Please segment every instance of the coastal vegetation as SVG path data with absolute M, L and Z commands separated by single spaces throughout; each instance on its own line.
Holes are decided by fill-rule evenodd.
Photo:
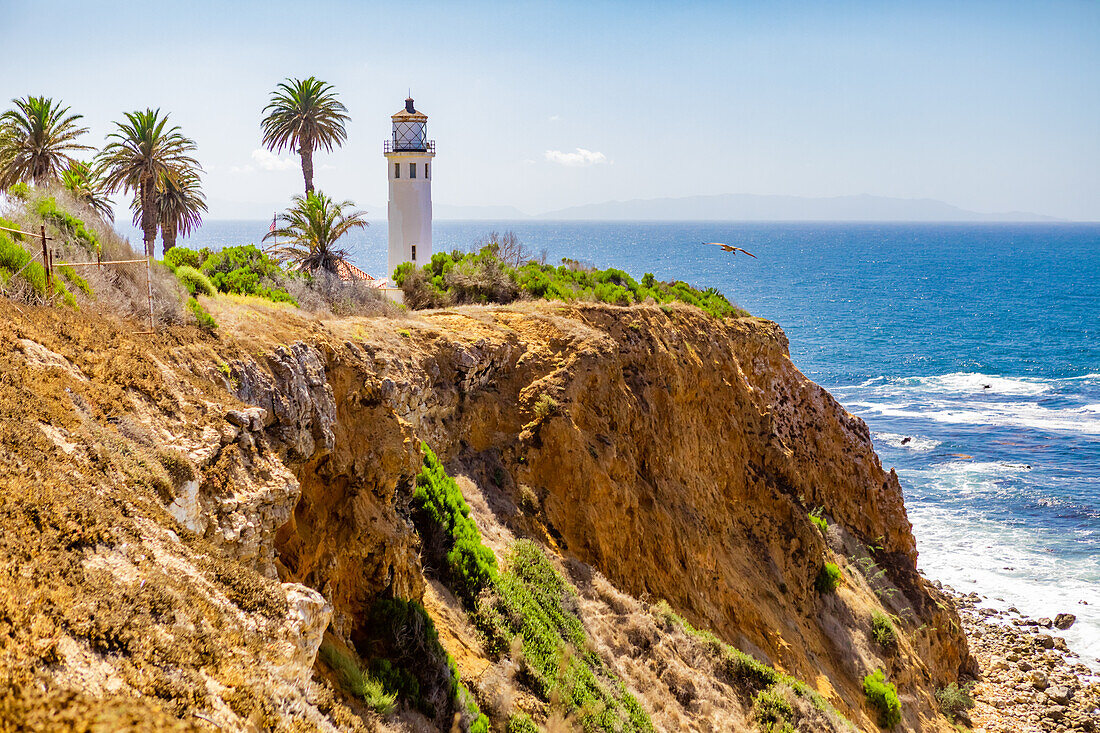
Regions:
M 289 262 L 295 270 L 313 272 L 320 270 L 336 273 L 341 263 L 346 263 L 348 251 L 338 246 L 338 241 L 353 229 L 368 227 L 364 212 L 351 210 L 354 204 L 350 201 L 337 202 L 321 192 L 310 192 L 305 195 L 294 195 L 292 207 L 278 217 L 283 225 L 264 235 L 264 240 L 283 238 L 285 242 L 270 249 L 283 262 Z
M 7 189 L 13 185 L 22 182 L 44 185 L 61 177 L 63 171 L 76 161 L 70 154 L 74 152 L 88 150 L 88 146 L 78 143 L 77 139 L 88 132 L 88 128 L 79 125 L 82 115 L 69 113 L 70 108 L 47 97 L 29 96 L 12 100 L 14 107 L 0 115 L 0 190 Z
M 874 611 L 870 631 L 872 640 L 881 648 L 886 651 L 892 651 L 895 647 L 897 643 L 897 634 L 893 624 L 889 617 L 884 613 L 880 611 Z
M 277 154 L 286 147 L 300 155 L 306 196 L 314 191 L 313 176 L 313 152 L 320 147 L 328 151 L 346 141 L 345 123 L 350 120 L 345 107 L 337 98 L 332 85 L 312 77 L 302 80 L 288 78 L 277 86 L 264 110 L 265 116 L 261 123 L 263 144 Z
M 106 145 L 97 157 L 98 174 L 102 175 L 104 186 L 111 191 L 122 190 L 135 193 L 135 222 L 142 230 L 146 256 L 153 256 L 157 230 L 162 220 L 158 214 L 157 195 L 166 178 L 173 181 L 181 177 L 195 176 L 201 168 L 191 154 L 196 148 L 194 141 L 183 135 L 178 126 L 168 127 L 168 115 L 149 108 L 143 111 L 126 113 L 126 122 L 117 122 L 115 131 L 108 136 Z
M 435 253 L 429 262 L 417 269 L 412 263 L 404 263 L 395 268 L 394 283 L 403 290 L 406 305 L 413 309 L 442 307 L 463 304 L 510 303 L 522 298 L 576 302 L 597 302 L 621 305 L 651 302 L 665 305 L 676 301 L 696 306 L 718 318 L 749 315 L 715 289 L 700 290 L 682 281 L 660 282 L 652 273 L 646 273 L 640 282 L 621 270 L 613 268 L 601 270 L 565 257 L 557 267 L 513 254 L 501 245 L 509 239 L 492 234 L 476 252 L 451 251 Z
M 95 169 L 86 162 L 73 160 L 69 164 L 68 168 L 61 173 L 61 184 L 75 200 L 89 207 L 105 221 L 113 222 L 114 214 L 109 194 L 102 180 Z
M 824 594 L 831 593 L 835 591 L 839 584 L 842 574 L 839 568 L 835 563 L 825 562 L 819 571 L 815 581 L 815 586 L 818 592 Z
M 874 672 L 865 676 L 863 682 L 864 693 L 869 704 L 876 712 L 879 724 L 886 728 L 891 728 L 901 722 L 900 705 L 896 687 L 893 683 L 887 682 L 883 670 L 877 668 Z

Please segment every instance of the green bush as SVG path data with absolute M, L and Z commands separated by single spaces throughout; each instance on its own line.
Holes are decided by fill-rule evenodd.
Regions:
M 975 702 L 970 693 L 970 685 L 961 686 L 954 682 L 936 692 L 936 697 L 939 708 L 949 719 L 954 720 L 959 714 L 974 708 Z
M 46 221 L 53 224 L 66 233 L 76 238 L 90 254 L 101 251 L 99 240 L 94 230 L 88 228 L 83 221 L 58 207 L 56 199 L 48 196 L 40 199 L 35 207 L 35 212 Z
M 506 733 L 539 733 L 539 728 L 530 717 L 528 714 L 521 712 L 511 715 L 507 723 Z
M 200 295 L 213 296 L 216 294 L 216 290 L 208 278 L 196 269 L 189 265 L 178 265 L 174 271 L 176 276 L 192 296 Z
M 758 692 L 753 700 L 752 713 L 753 719 L 765 733 L 796 733 L 793 724 L 796 720 L 796 715 L 794 709 L 781 693 L 781 688 L 777 686 Z
M 886 681 L 884 672 L 877 668 L 874 672 L 864 677 L 863 684 L 864 693 L 869 703 L 877 712 L 879 724 L 883 727 L 889 728 L 894 726 L 901 721 L 900 708 L 900 703 L 895 685 Z
M 21 182 L 17 182 L 8 188 L 7 193 L 10 196 L 25 201 L 30 197 L 30 190 L 28 184 Z
M 871 639 L 882 648 L 886 650 L 892 649 L 897 644 L 897 635 L 894 627 L 889 617 L 881 612 L 877 611 L 872 615 L 871 630 Z
M 192 297 L 188 299 L 187 306 L 188 310 L 192 313 L 196 320 L 197 326 L 202 330 L 208 333 L 212 333 L 217 329 L 218 325 L 215 320 L 195 298 Z
M 824 507 L 819 507 L 809 512 L 808 516 L 810 520 L 818 529 L 823 535 L 827 534 L 828 523 L 824 516 Z
M 94 297 L 92 289 L 85 279 L 78 274 L 71 266 L 61 266 L 57 270 L 63 278 L 82 292 L 86 296 L 90 298 Z
M 410 263 L 403 263 L 394 269 L 394 283 L 404 291 L 406 303 L 413 308 L 437 307 L 468 303 L 509 303 L 520 297 L 571 302 L 580 300 L 622 305 L 652 301 L 659 303 L 679 301 L 698 307 L 716 317 L 748 315 L 715 289 L 699 290 L 681 281 L 661 282 L 648 272 L 639 283 L 624 271 L 613 268 L 599 270 L 582 266 L 575 261 L 564 259 L 559 267 L 530 261 L 515 268 L 502 259 L 493 243 L 467 254 L 459 250 L 434 254 L 429 262 L 419 269 Z
M 533 411 L 536 421 L 541 422 L 550 416 L 556 414 L 559 409 L 559 403 L 549 395 L 543 393 L 534 404 Z
M 511 648 L 516 638 L 522 641 L 522 657 L 527 673 L 541 699 L 560 698 L 569 708 L 579 710 L 580 724 L 586 730 L 625 731 L 652 731 L 653 727 L 645 711 L 590 647 L 585 630 L 575 610 L 577 602 L 576 592 L 554 567 L 535 543 L 521 539 L 513 545 L 509 554 L 507 571 L 501 573 L 479 604 L 476 618 L 492 649 L 498 653 Z
M 170 269 L 174 271 L 181 265 L 185 265 L 198 270 L 201 268 L 203 263 L 210 254 L 208 250 L 198 251 L 179 246 L 174 246 L 165 253 L 163 262 Z
M 839 584 L 842 575 L 838 566 L 833 563 L 826 562 L 819 571 L 815 581 L 815 587 L 818 592 L 823 594 L 835 592 Z
M 326 640 L 319 649 L 319 655 L 323 662 L 337 672 L 344 687 L 353 695 L 362 698 L 371 709 L 382 715 L 387 715 L 393 711 L 397 695 L 392 692 L 388 692 L 380 681 L 363 672 L 352 658 L 342 652 Z
M 498 570 L 495 554 L 483 544 L 475 522 L 470 517 L 470 509 L 455 481 L 448 475 L 436 456 L 426 444 L 422 444 L 424 459 L 422 468 L 416 479 L 416 486 L 413 496 L 413 504 L 423 535 L 439 531 L 442 536 L 447 578 L 451 587 L 469 608 L 473 608 L 478 594 L 497 576 Z

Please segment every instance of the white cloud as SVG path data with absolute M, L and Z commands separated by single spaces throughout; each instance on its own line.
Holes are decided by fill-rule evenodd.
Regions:
M 229 173 L 234 174 L 248 174 L 254 172 L 254 168 L 250 165 L 243 166 L 230 166 Z
M 559 114 L 555 114 L 549 117 L 549 121 L 553 121 L 552 122 L 561 120 L 561 116 Z
M 268 150 L 261 148 L 252 151 L 251 158 L 261 169 L 269 171 L 279 171 L 292 170 L 299 166 L 299 162 L 291 158 L 286 158 L 277 156 Z
M 547 150 L 545 153 L 545 159 L 550 162 L 557 163 L 564 166 L 571 167 L 583 167 L 606 163 L 608 158 L 602 153 L 592 151 L 577 147 L 575 152 L 566 152 L 554 150 Z

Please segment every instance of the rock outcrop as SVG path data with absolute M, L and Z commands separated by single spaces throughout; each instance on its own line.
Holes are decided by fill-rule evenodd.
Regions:
M 18 434 L 5 442 L 5 486 L 28 474 L 96 497 L 96 511 L 132 529 L 83 540 L 65 552 L 130 584 L 172 575 L 172 601 L 139 621 L 164 647 L 127 646 L 123 656 L 161 662 L 187 629 L 250 628 L 248 635 L 211 631 L 210 645 L 223 639 L 216 674 L 189 652 L 166 666 L 195 678 L 156 710 L 177 721 L 212 719 L 230 728 L 252 715 L 264 720 L 308 719 L 319 727 L 351 725 L 348 711 L 325 701 L 307 675 L 325 629 L 349 643 L 378 597 L 422 598 L 427 583 L 407 505 L 424 440 L 484 495 L 482 519 L 543 542 L 567 560 L 597 569 L 621 592 L 643 599 L 663 598 L 691 623 L 809 683 L 863 729 L 876 728 L 861 690 L 861 677 L 879 666 L 900 686 L 906 730 L 947 729 L 935 710 L 934 692 L 970 665 L 966 643 L 951 604 L 916 573 L 916 550 L 896 474 L 881 467 L 864 424 L 793 367 L 781 329 L 757 318 L 717 321 L 691 308 L 531 305 L 434 311 L 417 320 L 349 319 L 318 322 L 286 310 L 218 300 L 211 306 L 222 328 L 216 341 L 181 327 L 145 341 L 74 315 L 10 315 L 0 406 Z M 119 711 L 126 695 L 149 695 L 76 623 L 83 611 L 51 621 L 80 647 L 41 675 L 52 681 L 77 679 L 73 670 L 115 665 L 125 684 L 95 697 Z M 897 618 L 899 643 L 889 651 L 868 639 L 871 614 L 885 609 Z M 62 574 L 42 581 L 79 599 L 97 597 L 81 577 Z M 826 561 L 839 563 L 844 576 L 837 594 L 821 594 L 814 581 Z M 822 535 L 806 515 L 820 506 L 832 526 Z M 19 648 L 33 648 L 39 638 L 26 615 Z M 34 498 L 20 493 L 14 503 L 22 513 L 44 511 Z M 175 606 L 190 604 L 208 615 L 171 619 Z M 247 707 L 233 691 L 248 688 L 261 712 Z M 25 384 L 34 381 L 36 393 L 20 411 Z M 233 654 L 266 660 L 252 670 Z

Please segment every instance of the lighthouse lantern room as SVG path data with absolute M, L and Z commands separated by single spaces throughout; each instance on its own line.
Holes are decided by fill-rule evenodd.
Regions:
M 406 261 L 418 267 L 430 260 L 432 252 L 432 205 L 431 194 L 432 160 L 435 154 L 435 142 L 426 138 L 427 116 L 415 109 L 412 97 L 405 100 L 405 107 L 392 116 L 392 137 L 384 143 L 384 154 L 387 160 L 389 187 L 388 216 L 388 273 L 391 277 L 395 268 Z

